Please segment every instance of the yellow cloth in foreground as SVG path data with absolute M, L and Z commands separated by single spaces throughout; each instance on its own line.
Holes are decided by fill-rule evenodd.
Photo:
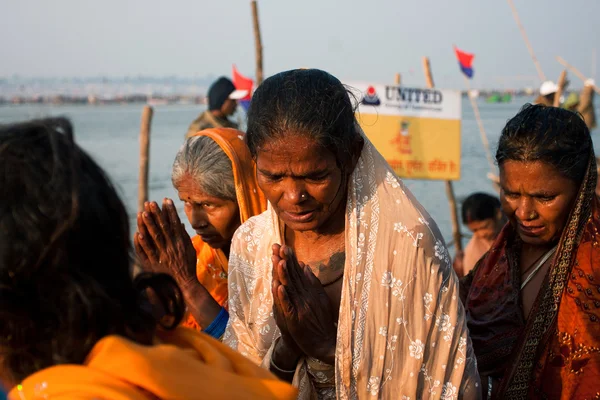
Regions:
M 48 368 L 32 375 L 9 393 L 9 400 L 38 399 L 101 399 L 120 400 L 179 399 L 294 399 L 297 393 L 292 387 L 224 345 L 208 336 L 186 328 L 178 328 L 173 331 L 159 333 L 154 346 L 143 346 L 119 336 L 108 336 L 98 342 L 88 356 L 83 365 L 61 365 Z

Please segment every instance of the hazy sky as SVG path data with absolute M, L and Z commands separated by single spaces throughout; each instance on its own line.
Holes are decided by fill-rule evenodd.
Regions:
M 396 72 L 402 73 L 403 83 L 423 85 L 421 56 L 430 56 L 436 85 L 442 87 L 464 87 L 452 48 L 453 44 L 474 53 L 475 86 L 503 86 L 502 78 L 510 78 L 503 84 L 538 85 L 537 74 L 506 0 L 300 0 L 258 0 L 264 48 L 265 75 L 299 67 L 315 67 L 327 70 L 343 80 L 391 82 Z M 249 0 L 100 0 L 0 0 L 0 77 L 14 75 L 44 77 L 151 75 L 203 76 L 209 74 L 229 74 L 234 62 L 243 73 L 254 76 L 254 43 Z M 559 54 L 587 75 L 592 75 L 592 52 L 595 46 L 600 50 L 600 0 L 515 0 L 515 4 L 543 70 L 549 79 L 556 80 L 562 69 L 554 58 Z M 580 86 L 580 82 L 571 74 L 572 86 Z

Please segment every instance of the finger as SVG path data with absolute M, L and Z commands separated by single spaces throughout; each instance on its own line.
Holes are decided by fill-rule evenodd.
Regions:
M 300 263 L 303 271 L 304 276 L 309 284 L 315 287 L 319 287 L 322 288 L 322 285 L 318 278 L 315 276 L 310 267 L 304 264 L 305 263 Z
M 157 251 L 155 246 L 149 242 L 147 237 L 139 233 L 137 235 L 138 243 L 140 248 L 144 253 L 149 263 L 155 264 L 160 262 L 159 256 L 159 252 Z
M 139 236 L 141 235 L 137 232 L 134 235 L 134 248 L 136 252 L 136 254 L 139 260 L 143 267 L 148 265 L 149 264 L 149 260 L 147 255 L 145 251 L 141 245 Z
M 280 257 L 280 253 L 281 245 L 277 243 L 274 243 L 272 247 L 272 255 L 275 256 Z
M 285 259 L 283 260 L 288 260 L 288 257 L 287 250 L 289 247 L 285 245 L 281 245 L 283 246 L 280 246 L 279 254 L 280 258 Z
M 181 226 L 183 226 L 179 217 L 175 206 L 171 198 L 166 198 L 163 204 L 163 211 L 167 210 L 166 211 L 169 221 L 173 230 L 186 230 Z
M 165 239 L 165 243 L 167 247 L 172 247 L 176 243 L 179 236 L 176 231 L 179 225 L 172 225 L 167 208 L 166 197 L 163 201 L 162 211 L 156 204 L 159 220 L 159 224 L 162 231 Z
M 289 298 L 287 290 L 284 286 L 280 286 L 278 290 L 278 296 L 281 307 L 279 308 L 283 311 L 285 319 L 287 320 L 294 316 L 295 314 L 293 305 Z
M 287 269 L 286 261 L 285 260 L 281 260 L 277 265 L 277 273 L 279 280 L 283 286 L 289 286 L 291 283 Z
M 282 250 L 285 255 L 286 265 L 289 278 L 291 283 L 292 281 L 296 285 L 301 286 L 305 284 L 303 275 L 302 270 L 299 265 L 298 261 L 294 252 L 289 246 L 282 246 Z
M 145 223 L 143 219 L 143 212 L 141 212 L 137 214 L 137 222 L 138 232 L 143 235 L 147 236 L 149 235 Z
M 147 212 L 143 212 L 143 219 L 147 229 L 150 237 L 153 239 L 158 251 L 164 251 L 165 247 L 165 243 L 164 236 L 162 229 L 158 226 L 153 216 Z

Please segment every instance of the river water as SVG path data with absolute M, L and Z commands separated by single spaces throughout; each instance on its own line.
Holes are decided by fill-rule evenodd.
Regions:
M 138 104 L 89 106 L 21 105 L 0 107 L 0 124 L 47 116 L 66 116 L 74 123 L 76 141 L 95 158 L 111 177 L 127 206 L 133 225 L 136 212 L 139 165 L 139 131 L 142 106 Z M 174 156 L 181 145 L 189 123 L 202 111 L 199 105 L 166 105 L 155 107 L 151 133 L 149 199 L 160 201 L 165 197 L 173 198 L 182 213 L 183 205 L 177 201 L 177 194 L 171 185 L 170 172 Z M 454 182 L 455 194 L 459 202 L 474 191 L 494 192 L 494 188 L 486 175 L 490 171 L 472 109 L 468 100 L 463 98 L 461 180 Z M 427 181 L 407 180 L 406 184 L 437 222 L 447 242 L 451 242 L 451 223 L 449 207 L 443 181 Z M 480 111 L 493 153 L 502 128 L 508 119 L 516 114 L 521 106 L 532 99 L 528 98 L 515 98 L 512 103 L 500 104 L 489 104 L 479 101 Z M 599 140 L 594 140 L 597 154 Z

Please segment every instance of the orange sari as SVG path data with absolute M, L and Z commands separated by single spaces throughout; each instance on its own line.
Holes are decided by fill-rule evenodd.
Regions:
M 159 331 L 154 346 L 144 346 L 119 336 L 108 336 L 98 341 L 82 365 L 59 365 L 47 368 L 31 375 L 9 393 L 8 400 L 43 399 L 87 399 L 137 400 L 172 399 L 296 399 L 296 390 L 233 350 L 204 334 L 180 327 L 173 331 Z
M 224 128 L 214 128 L 200 131 L 188 137 L 207 136 L 214 140 L 231 160 L 233 171 L 234 182 L 241 223 L 243 223 L 251 217 L 259 214 L 266 210 L 266 201 L 258 186 L 256 178 L 256 166 L 243 139 L 243 133 L 234 129 Z M 223 251 L 219 249 L 214 249 L 202 241 L 201 236 L 195 236 L 192 240 L 197 256 L 196 274 L 199 281 L 209 292 L 214 299 L 222 306 L 227 307 L 228 291 L 227 277 L 228 273 L 228 261 Z M 189 313 L 183 325 L 198 330 L 202 328 Z
M 527 320 L 523 317 L 520 294 L 520 272 L 518 264 L 519 240 L 511 225 L 506 226 L 490 250 L 470 274 L 461 281 L 461 294 L 467 313 L 467 321 L 481 375 L 494 377 L 501 380 L 496 398 L 519 399 L 600 399 L 600 203 L 594 192 L 597 178 L 595 155 L 591 154 L 587 173 L 557 248 L 555 260 L 549 269 Z M 481 382 L 485 392 L 488 382 Z

